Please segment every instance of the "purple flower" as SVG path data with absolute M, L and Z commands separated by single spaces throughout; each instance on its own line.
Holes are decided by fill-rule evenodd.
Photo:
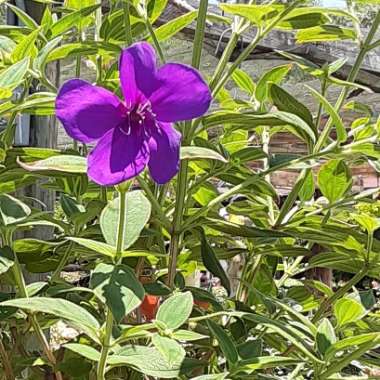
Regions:
M 211 100 L 211 96 L 208 86 L 196 70 L 186 65 L 169 63 L 157 69 L 154 49 L 148 43 L 142 42 L 133 45 L 122 52 L 119 64 L 121 86 L 125 101 L 123 102 L 115 95 L 106 89 L 92 85 L 85 81 L 78 79 L 69 80 L 60 89 L 56 102 L 56 114 L 70 137 L 85 143 L 98 142 L 88 157 L 88 174 L 91 179 L 101 185 L 115 185 L 138 175 L 148 165 L 152 178 L 159 184 L 167 183 L 178 172 L 181 134 L 173 128 L 172 123 L 201 116 L 208 110 Z

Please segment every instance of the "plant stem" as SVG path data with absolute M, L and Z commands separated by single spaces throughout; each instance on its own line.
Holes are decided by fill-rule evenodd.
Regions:
M 107 313 L 105 329 L 105 335 L 103 341 L 101 354 L 98 365 L 97 372 L 97 380 L 105 380 L 106 366 L 108 355 L 110 349 L 110 345 L 112 336 L 113 322 L 113 318 L 112 314 L 110 310 L 108 310 Z
M 0 339 L 0 352 L 1 360 L 3 365 L 3 369 L 5 373 L 5 376 L 7 380 L 15 380 L 15 378 L 10 360 L 7 352 L 3 344 L 3 342 L 1 338 Z
M 163 211 L 161 205 L 149 187 L 148 183 L 140 176 L 137 179 L 141 188 L 142 188 L 150 201 L 154 210 L 158 217 L 166 228 L 170 228 L 170 222 Z
M 176 204 L 175 211 L 173 219 L 172 228 L 171 241 L 169 251 L 169 258 L 168 281 L 168 286 L 173 289 L 174 285 L 174 281 L 176 273 L 177 257 L 179 253 L 179 249 L 181 236 L 181 227 L 183 214 L 184 210 L 186 193 L 187 186 L 188 164 L 188 160 L 182 160 L 181 163 L 180 170 L 178 176 L 177 182 L 176 199 Z
M 40 326 L 35 315 L 31 314 L 30 316 L 31 324 L 43 348 L 44 353 L 51 364 L 55 367 L 56 363 L 56 359 L 53 353 L 50 348 L 49 344 Z M 28 295 L 24 278 L 20 264 L 17 258 L 16 253 L 14 253 L 14 264 L 12 268 L 15 280 L 20 294 L 22 298 L 29 298 Z M 58 371 L 55 371 L 55 375 L 57 380 L 63 380 L 62 374 Z
M 121 256 L 124 246 L 124 237 L 126 217 L 126 192 L 124 191 L 119 191 L 120 203 L 120 209 L 118 225 L 117 239 L 116 250 L 116 262 L 118 265 L 121 260 Z
M 97 372 L 97 380 L 105 380 L 106 365 L 111 343 L 112 335 L 113 324 L 114 320 L 111 310 L 107 307 L 106 316 L 106 321 L 104 331 L 104 336 L 102 344 L 101 356 L 98 363 Z M 124 234 L 126 218 L 126 191 L 119 188 L 118 190 L 120 199 L 119 216 L 117 236 L 116 249 L 116 255 L 115 259 L 116 265 L 121 263 L 122 257 L 122 252 L 124 248 Z
M 127 45 L 130 46 L 133 42 L 132 34 L 131 29 L 130 17 L 130 13 L 129 0 L 125 0 L 123 1 L 123 5 L 125 24 L 125 36 Z
M 324 300 L 318 309 L 312 320 L 313 324 L 319 321 L 330 306 L 347 292 L 368 274 L 369 269 L 367 263 L 366 263 L 363 268 L 350 279 L 344 286 L 340 288 L 329 298 Z
M 206 19 L 208 4 L 208 0 L 200 0 L 198 11 L 197 24 L 195 32 L 194 43 L 194 48 L 192 58 L 192 67 L 199 69 L 200 65 L 202 51 L 202 47 L 204 36 L 205 31 Z
M 175 210 L 173 218 L 169 253 L 168 286 L 173 289 L 176 273 L 177 261 L 177 257 L 179 253 L 181 240 L 183 215 L 186 204 L 185 200 L 186 196 L 188 181 L 188 160 L 183 160 L 180 164 L 180 168 L 177 180 L 176 199 Z M 206 18 L 208 4 L 208 0 L 201 0 L 200 6 L 198 11 L 198 15 L 193 53 L 192 58 L 192 66 L 199 69 L 203 42 Z M 185 123 L 184 137 L 183 139 L 185 145 L 190 145 L 192 138 L 192 131 L 190 123 Z
M 74 242 L 70 241 L 68 246 L 57 267 L 54 271 L 51 277 L 51 279 L 50 281 L 54 283 L 55 282 L 60 278 L 61 271 L 63 270 L 67 263 L 71 253 L 72 249 L 74 245 Z
M 100 30 L 102 22 L 102 8 L 101 3 L 102 5 L 102 0 L 96 0 L 96 4 L 100 4 L 99 8 L 96 9 L 95 14 L 95 29 L 94 40 L 96 41 L 100 41 Z M 96 57 L 97 69 L 97 74 L 96 83 L 100 83 L 102 80 L 102 65 L 103 67 L 102 61 L 102 57 L 103 56 L 99 55 Z
M 145 21 L 148 31 L 153 41 L 153 43 L 158 53 L 162 64 L 164 64 L 166 61 L 163 51 L 155 33 L 151 23 L 148 16 L 146 16 Z

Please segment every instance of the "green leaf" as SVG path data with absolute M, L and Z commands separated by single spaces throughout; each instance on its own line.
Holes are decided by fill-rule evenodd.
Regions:
M 31 214 L 31 209 L 25 204 L 16 198 L 13 197 L 8 194 L 0 194 L 0 215 L 1 219 L 0 224 L 6 226 L 22 222 Z
M 33 61 L 33 68 L 36 70 L 40 71 L 41 74 L 44 74 L 49 54 L 61 43 L 62 39 L 61 35 L 60 37 L 55 38 L 51 40 L 44 46 L 40 49 L 38 53 L 36 58 Z
M 329 17 L 321 12 L 315 11 L 313 7 L 305 7 L 305 9 L 301 8 L 295 9 L 286 17 L 280 22 L 275 27 L 279 29 L 290 30 L 297 30 L 310 28 L 319 26 L 327 23 L 331 21 Z
M 234 152 L 230 155 L 232 160 L 236 160 L 241 163 L 244 163 L 257 160 L 263 159 L 268 157 L 266 153 L 261 149 L 263 148 L 254 147 L 250 146 L 239 150 Z
M 219 7 L 224 11 L 231 14 L 241 16 L 248 19 L 252 24 L 260 26 L 269 21 L 275 17 L 284 9 L 284 5 L 259 5 L 237 4 L 226 4 L 220 3 Z
M 330 322 L 327 318 L 324 318 L 321 322 L 318 328 L 316 336 L 316 341 L 317 347 L 319 352 L 324 356 L 327 351 L 336 341 L 336 337 L 334 329 Z
M 306 177 L 298 193 L 299 199 L 303 202 L 309 201 L 313 196 L 315 192 L 314 177 L 314 176 L 312 171 L 308 171 L 306 175 Z
M 199 188 L 193 195 L 193 197 L 201 206 L 205 206 L 206 205 L 212 200 L 219 195 L 219 194 L 215 186 L 209 182 L 204 182 Z
M 306 107 L 296 99 L 290 94 L 282 88 L 274 83 L 271 83 L 269 87 L 269 94 L 272 101 L 278 110 L 287 112 L 292 113 L 298 116 L 302 119 L 316 132 L 316 128 L 314 124 L 312 115 L 307 107 Z
M 214 150 L 203 147 L 195 146 L 182 146 L 180 150 L 180 156 L 181 160 L 186 160 L 184 159 L 193 160 L 204 159 L 222 161 L 220 162 L 226 163 L 227 161 L 221 154 Z
M 83 8 L 77 11 L 71 13 L 63 17 L 53 24 L 50 29 L 52 38 L 61 34 L 66 32 L 72 28 L 80 24 L 83 18 L 93 13 L 97 9 L 98 9 L 101 4 L 98 4 Z
M 167 337 L 161 336 L 157 333 L 152 336 L 152 343 L 165 359 L 170 366 L 179 361 L 182 362 L 186 354 L 184 348 L 178 343 L 174 340 Z
M 49 157 L 45 159 L 31 162 L 22 162 L 18 160 L 19 165 L 23 168 L 28 171 L 34 172 L 55 171 L 62 172 L 79 174 L 83 174 L 87 173 L 87 162 L 86 158 L 81 156 L 67 155 L 54 155 L 56 156 Z
M 237 363 L 239 359 L 237 348 L 232 340 L 222 327 L 218 325 L 218 324 L 211 320 L 207 320 L 207 324 L 211 334 L 215 337 L 219 344 L 221 350 L 228 361 L 233 364 Z
M 175 339 L 181 341 L 195 341 L 203 339 L 208 338 L 208 336 L 200 334 L 194 331 L 188 330 L 176 330 L 170 335 Z
M 375 341 L 380 335 L 377 331 L 372 333 L 369 333 L 356 335 L 345 338 L 337 342 L 330 346 L 326 353 L 326 359 L 333 358 L 339 351 L 348 350 L 352 350 L 353 346 L 358 346 L 371 341 Z
M 291 366 L 295 366 L 302 363 L 302 359 L 298 359 L 289 357 L 279 356 L 278 357 L 274 356 L 264 356 L 260 357 L 254 358 L 247 360 L 243 360 L 239 363 L 239 367 L 242 371 L 250 369 L 251 370 L 274 368 L 284 367 Z
M 97 337 L 100 326 L 98 322 L 93 315 L 83 308 L 69 301 L 63 299 L 42 297 L 37 297 L 33 298 L 20 298 L 3 302 L 0 303 L 1 306 L 9 306 L 18 308 L 35 313 L 37 312 L 51 314 L 61 319 L 71 322 L 85 332 L 90 337 L 96 341 L 98 341 Z
M 168 1 L 169 0 L 151 0 L 153 1 L 149 2 L 149 7 L 150 9 L 148 10 L 149 14 L 149 18 L 151 23 L 153 24 L 155 22 L 165 9 L 167 5 Z M 151 7 L 153 3 L 153 7 L 151 9 Z
M 292 67 L 291 63 L 286 65 L 278 66 L 268 71 L 264 74 L 262 76 L 259 80 L 257 84 L 255 95 L 256 99 L 261 102 L 266 101 L 268 97 L 268 87 L 269 83 L 273 83 L 278 84 L 283 80 L 288 73 Z
M 278 111 L 265 114 L 250 113 L 246 113 L 230 111 L 219 111 L 206 116 L 203 120 L 204 127 L 211 127 L 225 124 L 232 125 L 234 129 L 242 129 L 251 130 L 257 127 L 264 126 L 271 126 L 269 127 L 277 126 L 292 127 L 300 134 L 306 134 L 312 141 L 316 141 L 316 133 L 306 122 L 296 115 L 282 111 Z
M 348 40 L 346 39 L 355 40 L 357 37 L 355 32 L 353 29 L 341 27 L 333 25 L 325 25 L 321 26 L 318 26 L 311 28 L 301 30 L 297 32 L 296 37 L 297 43 L 307 43 L 316 42 L 333 41 Z
M 67 239 L 87 248 L 108 257 L 114 258 L 116 254 L 116 250 L 114 247 L 102 242 L 97 241 L 89 239 L 82 238 L 68 237 Z
M 1 275 L 7 272 L 14 264 L 14 254 L 12 250 L 8 247 L 2 247 L 4 248 L 0 248 L 0 275 Z
M 219 278 L 223 287 L 230 293 L 231 292 L 231 288 L 229 280 L 224 270 L 215 254 L 215 253 L 208 241 L 206 235 L 202 229 L 201 242 L 201 253 L 202 261 L 207 270 L 211 272 L 215 276 Z
M 339 115 L 335 109 L 328 101 L 325 97 L 312 88 L 308 86 L 306 86 L 308 89 L 317 100 L 321 103 L 324 108 L 329 114 L 330 115 L 335 126 L 337 132 L 338 142 L 345 142 L 347 139 L 347 133 L 344 125 L 342 120 Z
M 21 103 L 14 108 L 14 111 L 19 111 L 23 113 L 26 113 L 43 116 L 47 116 L 54 115 L 55 111 L 55 103 L 56 95 L 48 92 L 39 92 L 33 94 L 29 96 Z
M 75 43 L 71 43 L 62 45 L 55 48 L 49 52 L 46 58 L 46 63 L 57 60 L 65 59 L 71 57 L 76 57 L 92 55 L 98 54 L 104 56 L 115 56 L 119 54 L 121 50 L 119 46 L 107 42 L 99 41 L 85 41 L 87 42 Z
M 6 88 L 13 89 L 17 87 L 23 80 L 28 70 L 30 59 L 29 57 L 25 57 L 25 58 L 4 70 L 0 74 L 0 88 Z
M 98 362 L 100 358 L 100 352 L 98 351 L 94 348 L 93 347 L 82 344 L 76 343 L 68 343 L 63 346 L 63 347 L 84 357 L 89 360 Z
M 177 360 L 169 366 L 167 362 L 163 357 L 154 347 L 150 347 L 135 345 L 131 346 L 126 346 L 121 348 L 120 351 L 116 351 L 114 355 L 109 356 L 107 363 L 111 366 L 109 367 L 123 366 L 128 365 L 140 372 L 144 373 L 145 375 L 152 376 L 156 378 L 163 378 L 176 379 L 180 378 L 180 375 L 191 371 L 203 365 L 202 362 L 185 358 L 184 360 Z
M 359 213 L 361 214 L 350 214 L 350 215 L 356 222 L 367 230 L 367 232 L 371 234 L 380 227 L 380 220 L 377 218 L 370 215 L 363 213 Z
M 17 17 L 24 25 L 32 30 L 40 28 L 39 27 L 39 26 L 34 19 L 21 9 L 15 6 L 8 2 L 6 4 L 8 8 L 10 8 L 14 13 Z
M 31 57 L 35 57 L 37 52 L 36 53 L 35 43 L 40 32 L 38 28 L 32 32 L 24 37 L 18 44 L 13 51 L 11 57 L 12 61 L 17 62 L 25 58 Z
M 249 75 L 244 71 L 242 69 L 236 68 L 233 72 L 231 78 L 236 84 L 238 87 L 252 96 L 254 94 L 255 90 L 255 85 L 253 81 Z
M 343 160 L 339 160 L 331 160 L 322 165 L 318 173 L 318 185 L 323 195 L 328 199 L 331 204 L 342 198 L 347 192 L 351 187 L 352 183 L 352 179 L 350 171 L 348 167 Z
M 366 311 L 362 304 L 350 298 L 346 297 L 340 299 L 335 303 L 333 308 L 335 317 L 336 317 L 338 326 L 342 326 L 346 324 L 355 322 L 361 319 L 365 315 Z
M 191 11 L 174 19 L 173 19 L 161 26 L 155 29 L 155 34 L 158 41 L 164 41 L 172 37 L 179 32 L 184 28 L 190 24 L 197 16 L 197 11 Z M 152 42 L 152 37 L 148 37 L 148 42 Z
M 137 190 L 126 193 L 126 208 L 125 212 L 126 216 L 126 224 L 124 234 L 124 240 L 123 249 L 126 249 L 132 245 L 138 239 L 143 228 L 150 218 L 151 210 L 151 205 L 149 201 L 145 196 L 142 191 Z M 104 209 L 100 217 L 100 225 L 104 238 L 108 244 L 116 247 L 118 228 L 120 203 L 120 199 L 116 198 L 108 203 L 108 204 Z
M 193 307 L 193 297 L 190 291 L 187 292 L 175 294 L 166 300 L 164 302 L 159 308 L 157 313 L 156 320 L 165 324 L 168 328 L 173 330 L 178 328 L 184 324 L 188 319 L 192 311 Z
M 93 289 L 95 294 L 109 307 L 116 321 L 119 322 L 142 303 L 145 293 L 144 289 L 141 284 L 137 279 L 132 269 L 123 264 L 115 265 L 100 263 L 96 267 L 91 276 L 90 284 Z

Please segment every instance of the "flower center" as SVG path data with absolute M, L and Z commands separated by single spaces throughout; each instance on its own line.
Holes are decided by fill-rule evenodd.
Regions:
M 143 103 L 139 103 L 130 108 L 126 107 L 124 115 L 124 121 L 119 127 L 122 133 L 128 136 L 132 133 L 142 133 L 146 134 L 146 121 L 154 119 L 154 115 L 152 111 L 150 101 L 146 101 Z

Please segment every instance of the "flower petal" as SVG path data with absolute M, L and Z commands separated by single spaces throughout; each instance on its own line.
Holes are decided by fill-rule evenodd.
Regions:
M 107 131 L 116 126 L 121 122 L 123 106 L 118 97 L 109 91 L 103 88 L 95 86 L 85 81 L 78 79 L 73 79 L 64 83 L 57 96 L 56 103 L 56 117 L 60 120 L 69 136 L 84 143 L 88 143 L 97 140 L 104 135 Z
M 127 106 L 130 107 L 142 100 L 141 96 L 142 94 L 144 99 L 149 97 L 156 87 L 156 81 L 155 77 L 156 73 L 156 56 L 153 48 L 149 43 L 143 42 L 132 44 L 129 48 L 124 49 L 120 57 L 119 65 L 120 77 L 123 93 Z
M 180 64 L 170 63 L 163 66 L 158 70 L 157 77 L 159 84 L 157 90 L 153 92 L 150 98 L 153 112 L 157 115 L 157 120 L 165 122 L 172 122 L 185 120 L 189 120 L 202 115 L 208 110 L 211 100 L 211 94 L 208 86 L 201 76 L 198 71 L 189 66 Z
M 148 164 L 151 176 L 157 184 L 164 184 L 173 178 L 177 173 L 179 169 L 180 155 L 180 150 L 181 134 L 177 131 L 168 123 L 158 123 L 158 126 L 150 128 L 151 137 L 149 141 L 150 159 Z
M 128 136 L 121 132 L 119 128 L 110 131 L 99 140 L 96 146 L 90 153 L 88 157 L 88 174 L 91 179 L 98 184 L 108 186 L 120 183 L 136 176 L 143 171 L 149 159 L 149 148 L 142 134 L 136 134 L 132 133 Z

